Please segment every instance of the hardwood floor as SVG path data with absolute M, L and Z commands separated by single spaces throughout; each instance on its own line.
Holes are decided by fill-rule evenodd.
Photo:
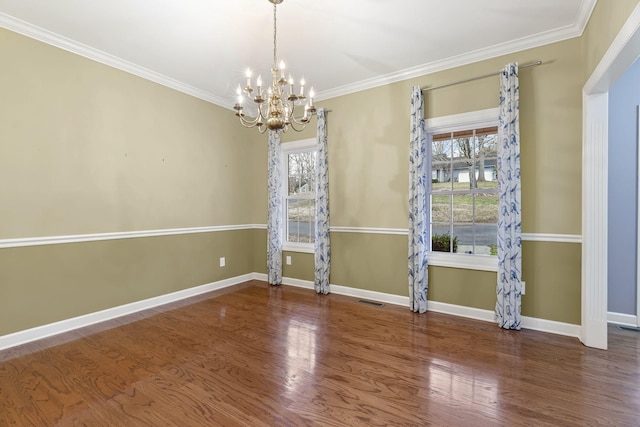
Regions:
M 419 315 L 397 306 L 373 307 L 340 295 L 318 296 L 313 291 L 288 287 L 270 287 L 263 282 L 252 282 L 0 352 L 0 426 L 103 426 L 164 425 L 279 426 L 316 425 L 324 426 L 495 425 L 597 425 L 640 426 L 640 334 L 610 327 L 610 351 L 590 349 L 571 338 L 525 330 L 519 332 L 502 330 L 493 324 L 434 313 Z

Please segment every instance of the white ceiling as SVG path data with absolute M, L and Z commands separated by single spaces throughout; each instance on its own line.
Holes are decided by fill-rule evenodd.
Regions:
M 580 35 L 597 0 L 285 0 L 278 8 L 278 53 L 296 79 L 302 78 L 315 87 L 319 99 L 324 99 Z M 0 0 L 0 26 L 69 50 L 229 108 L 233 105 L 235 87 L 241 82 L 247 65 L 267 79 L 272 59 L 272 3 L 264 0 Z

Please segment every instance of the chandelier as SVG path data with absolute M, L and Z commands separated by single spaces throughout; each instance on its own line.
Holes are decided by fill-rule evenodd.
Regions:
M 277 44 L 276 5 L 281 3 L 285 0 L 267 0 L 273 4 L 273 62 L 271 70 L 272 78 L 271 86 L 267 88 L 263 87 L 262 77 L 259 75 L 256 80 L 256 90 L 252 86 L 252 74 L 249 68 L 246 72 L 246 85 L 243 90 L 239 84 L 236 93 L 238 98 L 234 107 L 242 125 L 248 128 L 256 127 L 261 134 L 267 130 L 281 131 L 286 132 L 290 127 L 297 132 L 301 132 L 317 111 L 313 103 L 314 92 L 312 87 L 308 93 L 308 103 L 304 90 L 305 82 L 302 78 L 297 93 L 294 89 L 294 81 L 291 75 L 287 79 L 285 73 L 285 64 L 283 60 L 277 65 Z M 243 104 L 244 98 L 243 93 L 256 104 L 257 111 L 255 118 L 246 118 Z M 300 117 L 296 117 L 295 113 L 304 103 L 304 114 Z

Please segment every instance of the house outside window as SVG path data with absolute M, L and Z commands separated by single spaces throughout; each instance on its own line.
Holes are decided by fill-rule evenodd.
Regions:
M 431 119 L 427 120 L 427 131 L 430 135 L 430 170 L 427 175 L 431 178 L 430 200 L 431 204 L 430 221 L 431 233 L 430 264 L 495 271 L 497 267 L 497 229 L 498 207 L 497 168 L 497 108 L 481 111 Z
M 282 144 L 283 178 L 284 193 L 283 222 L 283 250 L 306 252 L 313 252 L 315 237 L 316 162 L 317 150 L 317 139 L 308 139 L 299 141 Z

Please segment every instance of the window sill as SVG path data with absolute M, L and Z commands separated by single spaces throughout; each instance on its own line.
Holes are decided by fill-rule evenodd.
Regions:
M 428 252 L 428 265 L 444 267 L 458 268 L 476 270 L 497 272 L 497 257 L 495 256 L 463 254 L 455 254 L 436 252 Z
M 293 252 L 310 253 L 314 254 L 314 245 L 312 244 L 287 243 L 286 243 L 284 243 L 283 246 L 283 251 Z

